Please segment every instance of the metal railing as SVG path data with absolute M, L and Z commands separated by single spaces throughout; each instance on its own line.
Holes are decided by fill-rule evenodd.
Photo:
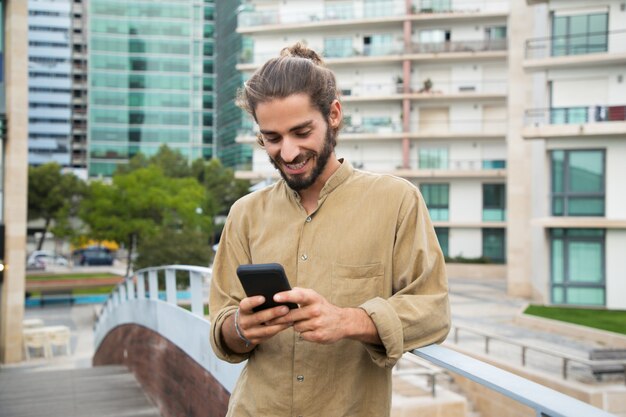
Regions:
M 581 55 L 599 53 L 614 53 L 619 52 L 626 53 L 626 48 L 622 47 L 626 44 L 626 30 L 620 30 L 616 31 L 610 31 L 594 32 L 530 39 L 526 41 L 525 52 L 526 59 L 539 59 L 553 57 Z
M 244 28 L 283 24 L 311 23 L 340 21 L 345 22 L 353 20 L 388 17 L 404 17 L 410 15 L 421 15 L 455 13 L 506 13 L 508 9 L 508 3 L 497 0 L 416 0 L 409 13 L 407 12 L 404 0 L 369 2 L 366 6 L 361 4 L 344 4 L 333 6 L 323 6 L 313 7 L 308 11 L 296 11 L 282 10 L 277 8 L 269 10 L 250 10 L 243 7 L 238 16 L 238 27 Z
M 626 380 L 626 360 L 592 360 L 579 356 L 558 351 L 552 348 L 549 349 L 531 345 L 498 335 L 464 326 L 455 325 L 453 328 L 453 339 L 455 344 L 459 345 L 459 335 L 461 331 L 479 336 L 484 339 L 484 350 L 485 354 L 490 354 L 490 345 L 492 341 L 497 341 L 520 348 L 520 363 L 523 367 L 527 367 L 527 355 L 529 351 L 537 352 L 557 359 L 561 361 L 561 375 L 563 379 L 568 379 L 570 366 L 573 362 L 584 366 L 592 370 L 596 366 L 604 367 L 609 366 L 609 367 L 622 366 L 624 369 L 624 375 Z
M 115 288 L 104 305 L 94 326 L 96 350 L 110 331 L 123 324 L 138 324 L 158 333 L 176 345 L 216 379 L 227 390 L 231 393 L 244 364 L 231 365 L 217 359 L 209 344 L 210 323 L 204 316 L 204 290 L 210 282 L 211 269 L 196 266 L 170 265 L 139 270 L 127 278 Z M 611 417 L 609 413 L 566 395 L 442 346 L 431 345 L 411 351 L 414 355 L 435 365 L 487 387 L 535 410 L 538 416 L 547 417 Z M 178 277 L 178 283 L 190 289 L 191 312 L 178 306 L 177 285 L 177 272 L 185 277 Z M 418 373 L 433 378 L 439 373 L 431 369 Z M 431 394 L 436 395 L 433 380 Z M 160 291 L 164 286 L 164 295 Z
M 450 94 L 506 94 L 507 88 L 507 84 L 506 80 L 445 80 L 430 79 L 428 84 L 425 79 L 421 82 L 414 81 L 409 87 L 407 93 L 412 94 L 428 94 L 434 96 L 443 96 Z M 391 95 L 398 95 L 404 93 L 404 85 L 400 82 L 390 83 L 370 83 L 358 84 L 340 83 L 339 87 L 344 97 L 374 96 Z
M 584 106 L 562 107 L 531 109 L 525 111 L 525 119 L 524 121 L 526 126 L 556 125 L 575 124 L 598 123 L 621 121 L 626 121 L 626 105 L 612 105 L 608 106 L 604 105 L 600 106 Z
M 414 43 L 411 48 L 411 53 L 423 54 L 442 53 L 478 52 L 495 51 L 503 51 L 507 50 L 507 39 L 492 39 L 488 40 L 462 41 L 431 42 L 425 43 Z

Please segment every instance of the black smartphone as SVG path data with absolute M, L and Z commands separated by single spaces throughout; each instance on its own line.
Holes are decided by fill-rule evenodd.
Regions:
M 248 297 L 261 295 L 265 298 L 265 302 L 261 305 L 254 308 L 255 312 L 281 305 L 287 305 L 290 309 L 299 307 L 293 303 L 276 303 L 273 299 L 274 294 L 292 289 L 291 288 L 283 268 L 279 263 L 270 263 L 266 264 L 260 264 L 240 265 L 237 269 L 237 274 Z

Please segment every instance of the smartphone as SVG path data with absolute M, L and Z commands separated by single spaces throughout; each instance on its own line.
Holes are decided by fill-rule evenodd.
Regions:
M 240 265 L 237 269 L 237 274 L 248 297 L 260 295 L 264 296 L 265 302 L 261 305 L 254 308 L 255 312 L 281 305 L 287 305 L 290 309 L 299 307 L 293 303 L 277 303 L 272 299 L 275 293 L 291 290 L 291 288 L 282 266 L 277 263 L 269 263 L 267 264 L 260 264 Z

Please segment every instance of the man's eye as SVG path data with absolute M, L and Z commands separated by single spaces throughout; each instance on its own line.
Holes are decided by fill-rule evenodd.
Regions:
M 280 137 L 270 136 L 263 136 L 263 140 L 270 143 L 277 143 L 280 139 Z
M 309 129 L 308 131 L 304 132 L 298 132 L 297 131 L 296 136 L 301 138 L 305 138 L 309 136 L 311 132 Z

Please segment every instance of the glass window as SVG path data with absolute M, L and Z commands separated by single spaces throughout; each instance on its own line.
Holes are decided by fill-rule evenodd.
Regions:
M 593 13 L 595 14 L 566 16 L 554 16 L 552 22 L 552 56 L 559 56 L 606 52 L 608 49 L 608 13 Z
M 550 233 L 551 239 L 551 272 L 552 302 L 558 304 L 593 305 L 602 307 L 605 303 L 605 231 L 601 229 L 552 229 Z
M 421 184 L 420 187 L 425 202 L 428 208 L 430 216 L 433 221 L 448 221 L 449 215 L 449 184 Z
M 506 246 L 505 235 L 505 229 L 501 228 L 486 228 L 482 230 L 482 243 L 483 257 L 495 263 L 504 263 L 505 261 Z
M 506 201 L 505 184 L 483 184 L 483 221 L 506 221 Z
M 419 148 L 419 169 L 448 169 L 448 148 Z
M 364 0 L 364 17 L 374 17 L 389 16 L 393 15 L 394 11 L 394 0 Z
M 420 12 L 428 13 L 443 12 L 448 12 L 452 11 L 451 6 L 451 0 L 420 0 L 419 4 L 419 8 Z
M 445 257 L 449 256 L 449 229 L 447 228 L 435 228 L 435 232 L 437 236 L 439 243 L 440 246 Z
M 605 211 L 605 191 L 604 187 L 605 177 L 605 150 L 559 150 L 552 152 L 552 214 L 556 216 L 603 216 Z
M 325 5 L 325 19 L 350 19 L 354 18 L 354 5 L 352 1 L 326 1 L 324 7 Z
M 324 39 L 324 55 L 329 58 L 344 57 L 348 57 L 353 55 L 352 37 L 330 37 Z

